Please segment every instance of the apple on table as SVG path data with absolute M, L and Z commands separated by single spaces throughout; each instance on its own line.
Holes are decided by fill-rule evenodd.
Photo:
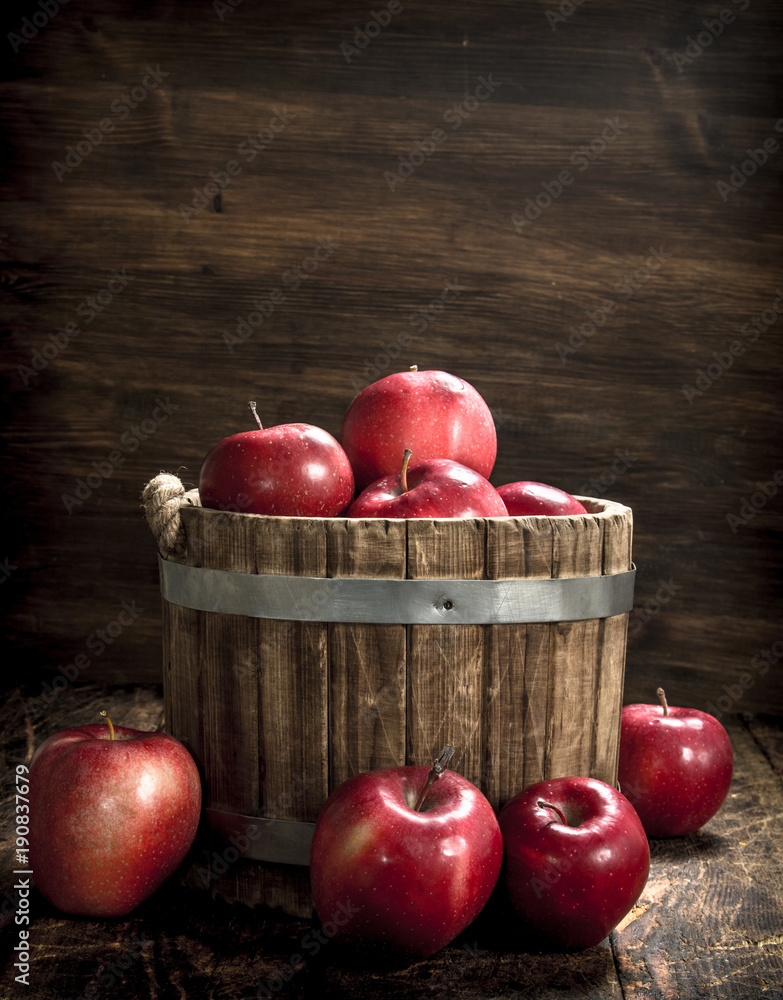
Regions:
M 671 837 L 688 835 L 700 829 L 720 808 L 728 794 L 733 772 L 733 756 L 731 742 L 725 729 L 715 717 L 696 709 L 669 706 L 663 688 L 657 688 L 660 704 L 629 704 L 622 709 L 618 778 L 621 789 L 634 805 L 649 837 Z
M 473 469 L 487 479 L 493 468 L 497 451 L 497 436 L 493 417 L 485 401 L 474 387 L 461 378 L 439 370 L 419 370 L 414 364 L 409 371 L 393 373 L 363 388 L 352 401 L 343 419 L 340 440 L 354 471 L 357 491 L 361 491 L 380 478 L 398 471 L 402 450 L 409 447 L 420 461 L 431 459 L 449 459 Z
M 400 472 L 384 476 L 363 490 L 346 512 L 346 516 L 356 518 L 459 518 L 507 516 L 506 507 L 493 486 L 482 476 L 470 468 L 448 459 L 429 459 L 409 465 L 411 450 L 405 449 Z
M 405 960 L 427 957 L 447 945 L 476 918 L 486 904 L 497 881 L 502 861 L 502 838 L 495 813 L 485 796 L 467 778 L 445 769 L 453 748 L 446 747 L 433 767 L 409 765 L 362 773 L 346 780 L 327 798 L 318 818 L 311 849 L 310 874 L 315 907 L 322 922 L 334 924 L 336 939 L 351 947 L 373 948 L 386 959 Z
M 154 892 L 182 863 L 196 835 L 201 810 L 201 786 L 197 766 L 185 746 L 169 734 L 115 726 L 108 722 L 61 730 L 47 738 L 35 751 L 29 771 L 30 862 L 36 887 L 47 900 L 63 912 L 100 917 L 113 917 L 129 913 Z
M 324 429 L 305 423 L 291 423 L 264 428 L 258 415 L 255 402 L 250 405 L 258 425 L 257 429 L 234 434 L 216 443 L 203 460 L 199 478 L 199 495 L 203 507 L 247 513 L 286 516 L 333 517 L 342 514 L 354 498 L 354 479 L 349 460 L 339 442 Z
M 504 843 L 504 866 L 503 885 L 518 922 L 516 938 L 523 949 L 531 944 L 549 950 L 580 950 L 599 944 L 618 924 L 642 894 L 649 873 L 650 855 L 648 841 L 641 823 L 631 803 L 613 787 L 596 779 L 576 776 L 544 780 L 528 787 L 512 798 L 501 811 L 499 821 Z

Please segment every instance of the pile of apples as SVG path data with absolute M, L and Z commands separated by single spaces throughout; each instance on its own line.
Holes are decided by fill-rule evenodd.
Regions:
M 199 479 L 201 506 L 239 512 L 283 516 L 387 518 L 461 518 L 540 514 L 555 516 L 586 513 L 584 506 L 566 492 L 546 484 L 522 481 L 495 488 L 488 481 L 497 453 L 497 436 L 493 416 L 481 395 L 467 381 L 442 371 L 419 371 L 415 365 L 409 371 L 394 373 L 366 387 L 353 399 L 343 419 L 339 442 L 324 429 L 300 422 L 263 428 L 254 403 L 250 404 L 259 428 L 235 434 L 218 442 L 204 458 Z

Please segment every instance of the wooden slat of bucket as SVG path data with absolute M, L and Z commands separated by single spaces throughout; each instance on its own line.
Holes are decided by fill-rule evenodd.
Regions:
M 399 765 L 405 763 L 406 629 L 404 624 L 375 625 L 362 623 L 333 623 L 329 625 L 330 723 L 329 754 L 331 790 L 350 776 L 364 771 Z M 404 579 L 406 571 L 406 525 L 404 520 L 362 519 L 333 519 L 328 522 L 328 576 L 333 577 Z
M 285 621 L 262 619 L 260 623 L 259 716 L 261 720 L 259 750 L 262 763 L 261 786 L 263 815 L 272 818 L 314 821 L 328 791 L 327 758 L 327 625 L 321 622 Z M 321 577 L 326 576 L 326 528 L 324 518 L 256 518 L 255 523 L 256 562 L 258 573 Z
M 184 743 L 198 761 L 200 755 L 198 751 L 202 743 L 199 704 L 199 679 L 201 668 L 200 653 L 202 646 L 199 633 L 199 612 L 163 602 L 162 621 L 163 643 L 164 710 L 165 728 Z
M 257 700 L 260 732 L 255 750 L 260 760 L 260 809 L 264 817 L 314 822 L 328 794 L 328 672 L 327 627 L 325 623 L 262 619 L 258 621 L 259 657 Z M 324 518 L 253 518 L 257 572 L 320 577 L 326 576 L 326 526 Z M 263 873 L 262 900 L 271 907 L 280 906 L 289 914 L 307 916 L 312 912 L 308 869 L 263 863 L 258 866 Z
M 203 774 L 204 805 L 253 816 L 259 806 L 258 724 L 257 707 L 257 621 L 197 611 L 164 603 L 164 638 L 170 663 L 165 690 L 168 729 L 189 745 Z M 250 519 L 183 505 L 180 512 L 187 542 L 184 553 L 176 560 L 189 565 L 222 568 L 228 565 L 251 573 L 255 567 L 255 547 Z M 251 903 L 263 902 L 268 892 L 259 880 L 257 864 L 224 853 L 229 846 L 208 842 L 201 846 L 186 877 L 188 882 L 202 889 L 207 888 L 228 900 L 240 900 Z
M 202 748 L 203 744 L 203 725 L 200 707 L 201 701 L 200 690 L 202 667 L 201 613 L 162 600 L 164 687 L 164 713 L 166 729 L 186 745 L 203 770 Z M 201 513 L 199 509 L 182 507 L 181 514 L 187 544 L 185 552 L 176 560 L 190 565 L 193 558 L 199 559 L 204 546 Z
M 595 702 L 597 683 L 597 648 L 600 626 L 598 620 L 572 622 L 560 622 L 550 625 L 549 688 L 546 729 L 545 778 L 574 775 L 589 775 L 594 753 L 596 730 Z M 552 578 L 565 578 L 601 575 L 603 564 L 603 532 L 599 520 L 594 517 L 575 516 L 552 518 L 553 539 Z
M 208 807 L 254 816 L 259 808 L 259 765 L 257 755 L 246 751 L 258 743 L 258 720 L 256 691 L 258 663 L 254 656 L 257 645 L 257 620 L 234 615 L 200 612 L 201 666 L 199 682 L 203 727 L 200 751 L 209 793 Z M 210 510 L 202 510 L 199 520 L 200 534 L 191 539 L 193 548 L 200 547 L 199 563 L 205 567 L 250 573 L 255 571 L 255 545 L 252 519 Z
M 625 613 L 605 619 L 601 623 L 598 640 L 597 685 L 595 708 L 597 733 L 601 734 L 594 748 L 594 776 L 612 785 L 616 785 L 619 748 L 620 717 L 622 709 L 627 633 L 629 615 Z M 603 517 L 603 573 L 608 574 L 626 571 L 632 566 L 632 516 L 630 511 L 612 512 L 612 505 Z
M 500 808 L 518 791 L 543 777 L 549 678 L 548 663 L 550 630 L 547 624 L 513 624 L 486 627 L 484 723 L 483 739 L 485 751 L 482 788 L 494 807 Z M 491 579 L 520 578 L 550 578 L 552 562 L 552 529 L 550 520 L 539 518 L 488 519 L 487 526 L 487 577 Z
M 408 630 L 407 684 L 407 763 L 427 764 L 432 762 L 447 742 L 455 747 L 454 769 L 479 786 L 481 779 L 483 737 L 481 731 L 482 707 L 484 625 L 409 625 Z M 485 575 L 486 521 L 482 519 L 437 520 L 411 519 L 408 523 L 408 553 L 407 576 L 412 579 L 483 579 Z

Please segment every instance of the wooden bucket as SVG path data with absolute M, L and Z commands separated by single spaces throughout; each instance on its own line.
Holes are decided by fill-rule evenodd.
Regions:
M 277 906 L 294 915 L 311 915 L 307 862 L 314 821 L 329 791 L 357 772 L 408 763 L 430 764 L 446 742 L 457 748 L 452 767 L 480 787 L 497 809 L 529 783 L 560 775 L 586 775 L 616 784 L 628 614 L 633 596 L 632 510 L 611 501 L 581 498 L 590 513 L 571 517 L 405 520 L 275 517 L 201 509 L 196 491 L 185 494 L 178 479 L 158 476 L 145 490 L 147 513 L 158 541 L 163 603 L 163 677 L 167 729 L 186 744 L 202 769 L 206 826 L 214 833 L 188 879 L 231 901 Z

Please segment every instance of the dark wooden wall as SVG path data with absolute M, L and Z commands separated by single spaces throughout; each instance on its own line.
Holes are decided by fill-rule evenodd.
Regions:
M 155 551 L 138 503 L 141 486 L 162 468 L 195 485 L 201 458 L 216 439 L 250 426 L 247 401 L 256 398 L 265 423 L 306 420 L 336 433 L 357 384 L 414 363 L 463 375 L 481 391 L 497 417 L 499 454 L 493 482 L 532 478 L 626 502 L 634 508 L 638 606 L 631 620 L 626 700 L 650 700 L 663 681 L 674 703 L 768 711 L 783 708 L 780 666 L 766 663 L 783 654 L 780 569 L 783 455 L 779 401 L 783 287 L 780 265 L 783 103 L 780 92 L 783 15 L 775 0 L 728 0 L 724 3 L 548 2 L 313 3 L 47 2 L 28 2 L 3 13 L 0 263 L 4 361 L 5 546 L 0 555 L 11 678 L 50 678 L 60 665 L 79 678 L 131 682 L 160 679 L 160 620 Z M 270 314 L 241 344 L 225 342 L 260 302 Z M 359 49 L 372 10 L 390 22 Z M 458 298 L 423 314 L 449 283 L 458 283 Z M 220 199 L 197 197 L 214 174 L 222 188 Z M 295 278 L 321 240 L 318 269 Z M 414 169 L 404 181 L 391 177 L 413 153 Z

